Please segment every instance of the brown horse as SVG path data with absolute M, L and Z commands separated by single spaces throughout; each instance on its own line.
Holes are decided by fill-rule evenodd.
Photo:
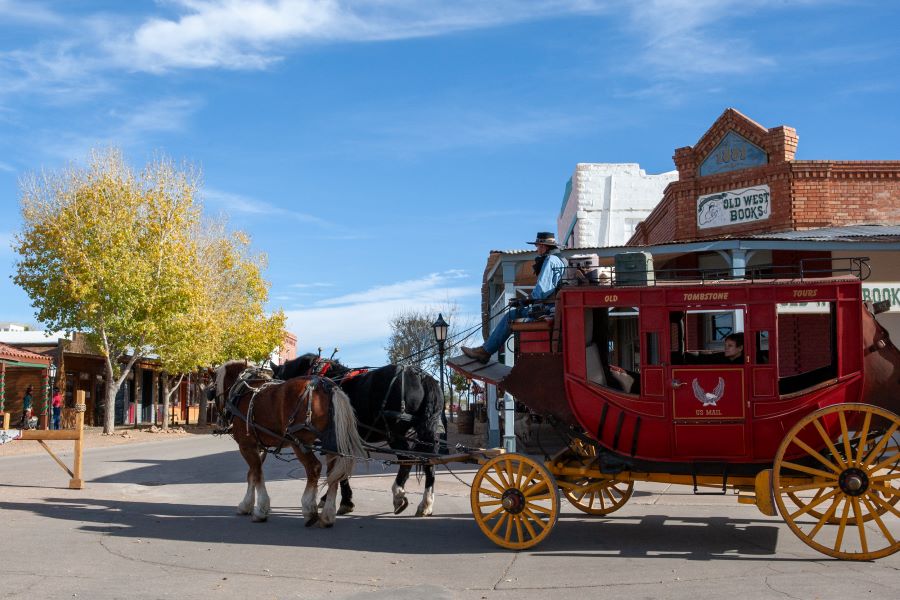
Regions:
M 864 353 L 864 385 L 862 401 L 900 414 L 900 350 L 890 341 L 889 332 L 875 319 L 880 307 L 867 302 L 863 311 L 862 334 Z
M 251 514 L 254 522 L 266 521 L 270 510 L 270 503 L 263 476 L 262 465 L 268 449 L 290 446 L 306 470 L 307 482 L 301 501 L 306 526 L 317 524 L 323 527 L 333 526 L 336 514 L 336 494 L 339 482 L 351 474 L 357 457 L 364 457 L 364 452 L 352 407 L 345 393 L 337 386 L 322 378 L 303 377 L 281 382 L 263 375 L 259 369 L 249 367 L 242 361 L 231 361 L 216 369 L 216 400 L 244 459 L 248 463 L 247 492 L 238 506 L 239 514 Z M 316 493 L 322 465 L 314 450 L 324 448 L 327 452 L 327 492 L 321 515 L 317 512 Z

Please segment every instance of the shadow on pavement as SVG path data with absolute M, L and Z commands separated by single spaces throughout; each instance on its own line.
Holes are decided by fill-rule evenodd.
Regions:
M 100 499 L 48 498 L 40 503 L 0 502 L 2 511 L 18 511 L 49 519 L 77 522 L 80 530 L 116 537 L 194 542 L 339 549 L 354 551 L 396 553 L 401 544 L 404 552 L 415 554 L 476 554 L 509 552 L 497 547 L 482 534 L 470 514 L 445 514 L 424 518 L 386 513 L 371 515 L 348 515 L 340 517 L 332 529 L 305 528 L 300 508 L 274 507 L 268 523 L 252 523 L 249 517 L 234 515 L 234 506 L 183 504 Z M 606 558 L 675 557 L 690 560 L 764 559 L 779 562 L 801 559 L 774 556 L 780 529 L 774 521 L 720 517 L 672 517 L 661 515 L 626 516 L 619 519 L 566 517 L 560 519 L 551 535 L 539 546 L 529 551 L 554 556 L 602 556 Z

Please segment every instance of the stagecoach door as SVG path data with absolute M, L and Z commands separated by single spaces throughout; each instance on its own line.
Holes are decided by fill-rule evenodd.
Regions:
M 742 307 L 714 308 L 694 307 L 669 312 L 670 327 L 671 361 L 667 368 L 667 381 L 670 395 L 673 429 L 673 452 L 676 457 L 701 460 L 725 460 L 746 455 L 749 442 L 747 428 L 747 385 L 748 367 L 746 357 L 747 345 L 742 359 L 733 362 L 724 354 L 725 338 L 743 327 L 746 310 Z

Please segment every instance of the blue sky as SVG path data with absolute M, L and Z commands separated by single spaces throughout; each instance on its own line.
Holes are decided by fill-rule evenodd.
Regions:
M 302 350 L 340 345 L 343 359 L 350 364 L 383 364 L 389 319 L 403 310 L 459 305 L 459 322 L 473 322 L 479 309 L 481 277 L 489 249 L 522 249 L 538 230 L 554 229 L 565 185 L 577 162 L 637 162 L 650 173 L 672 170 L 673 149 L 694 144 L 723 109 L 732 106 L 765 126 L 791 125 L 799 131 L 798 159 L 898 160 L 900 60 L 900 3 L 879 1 L 661 0 L 639 2 L 590 0 L 268 0 L 52 1 L 0 0 L 0 266 L 0 320 L 35 323 L 29 299 L 9 281 L 15 258 L 8 244 L 19 226 L 18 179 L 25 173 L 83 161 L 91 147 L 121 146 L 131 163 L 139 166 L 160 152 L 202 168 L 206 209 L 251 234 L 255 248 L 269 254 L 272 307 L 284 307 Z

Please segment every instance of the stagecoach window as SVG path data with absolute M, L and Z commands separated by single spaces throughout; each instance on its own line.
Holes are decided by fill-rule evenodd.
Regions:
M 743 309 L 732 310 L 710 309 L 693 309 L 685 311 L 674 311 L 670 313 L 670 324 L 671 356 L 672 364 L 719 364 L 726 363 L 723 353 L 725 338 L 733 333 L 737 333 L 738 313 L 742 313 Z
M 585 309 L 585 353 L 587 373 L 587 379 L 593 383 L 628 393 L 638 394 L 640 386 L 640 336 L 638 323 L 639 313 L 637 307 L 601 307 Z M 658 341 L 656 339 L 654 352 L 658 355 Z
M 821 302 L 817 303 L 789 304 L 777 304 L 777 331 L 779 390 L 782 395 L 798 392 L 834 378 L 837 373 L 837 362 L 835 317 L 836 313 L 834 303 Z

